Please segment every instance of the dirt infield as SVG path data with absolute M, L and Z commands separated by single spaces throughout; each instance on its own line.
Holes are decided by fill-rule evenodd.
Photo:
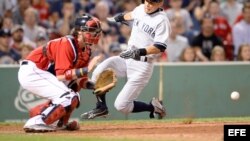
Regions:
M 213 122 L 207 123 L 198 123 L 200 122 L 190 124 L 188 123 L 180 123 L 158 122 L 145 122 L 147 123 L 141 122 L 128 122 L 124 121 L 124 122 L 115 123 L 109 122 L 100 123 L 94 124 L 86 122 L 81 123 L 81 129 L 78 131 L 59 131 L 51 133 L 46 133 L 47 136 L 63 136 L 67 135 L 67 137 L 98 137 L 106 139 L 127 139 L 142 140 L 163 141 L 167 140 L 178 141 L 223 141 L 223 127 L 224 123 L 220 122 L 220 123 L 216 122 L 212 123 Z M 23 124 L 2 124 L 0 127 L 0 134 L 26 134 L 22 129 Z

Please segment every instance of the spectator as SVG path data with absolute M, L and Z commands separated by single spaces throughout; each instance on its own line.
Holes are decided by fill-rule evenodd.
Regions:
M 240 61 L 250 61 L 250 44 L 242 44 L 239 48 L 237 60 Z
M 79 3 L 78 7 L 79 7 L 81 8 L 77 9 L 79 11 L 77 11 L 79 15 L 81 15 L 85 13 L 94 14 L 95 14 L 94 10 L 95 6 L 95 3 L 93 1 L 85 0 L 80 0 Z
M 47 29 L 48 37 L 49 35 L 49 40 L 52 40 L 56 38 L 60 38 L 61 36 L 60 31 L 59 33 L 60 29 L 60 26 L 62 26 L 62 21 L 60 21 L 60 19 L 59 12 L 55 11 L 51 12 L 47 21 L 43 23 L 42 27 L 43 26 Z
M 233 49 L 232 36 L 231 27 L 228 22 L 227 19 L 222 16 L 221 10 L 219 6 L 219 2 L 215 0 L 212 0 L 209 5 L 208 13 L 211 15 L 214 20 L 214 30 L 216 35 L 222 39 L 226 54 L 226 58 L 229 60 L 233 60 Z
M 195 9 L 201 5 L 202 1 L 200 0 L 183 0 L 183 4 L 182 7 L 184 7 L 188 12 L 189 10 L 190 15 L 192 19 L 193 24 L 192 31 L 194 35 L 197 35 L 199 33 L 200 29 L 200 24 L 199 20 L 197 20 L 194 13 Z
M 199 0 L 183 0 L 183 2 L 182 7 L 189 11 L 189 13 L 193 13 L 195 8 L 201 4 L 201 1 Z
M 112 56 L 118 56 L 122 51 L 122 50 L 119 43 L 117 42 L 112 43 L 109 47 L 109 54 L 110 58 Z
M 95 13 L 96 17 L 100 19 L 103 33 L 104 34 L 103 38 L 100 39 L 99 45 L 101 49 L 106 53 L 104 54 L 109 54 L 109 47 L 112 43 L 117 42 L 118 42 L 119 30 L 116 24 L 112 23 L 107 21 L 107 17 L 109 16 L 109 7 L 107 2 L 105 1 L 99 1 L 96 6 L 95 9 Z
M 140 1 L 136 0 L 127 0 L 125 1 L 121 1 L 117 3 L 119 4 L 116 4 L 120 7 L 116 9 L 119 11 L 117 12 L 126 12 L 131 11 L 137 6 L 140 4 Z
M 14 24 L 13 25 L 13 21 L 12 18 L 8 17 L 5 17 L 3 18 L 2 29 L 7 30 L 11 30 L 12 29 Z
M 193 23 L 191 17 L 189 13 L 186 9 L 182 8 L 181 9 L 182 4 L 182 0 L 170 0 L 170 4 L 171 8 L 166 10 L 167 15 L 169 18 L 170 19 L 175 18 L 173 17 L 177 14 L 181 17 L 182 21 L 183 25 L 184 23 L 184 30 L 182 34 L 187 37 L 191 39 L 192 37 L 192 33 L 190 29 L 193 27 Z
M 74 2 L 73 4 L 71 0 L 63 0 L 62 13 L 63 16 L 61 20 L 59 20 L 58 26 L 60 35 L 65 36 L 63 35 L 67 35 L 71 32 L 70 31 L 73 27 L 76 15 L 75 16 L 75 11 Z
M 130 37 L 131 31 L 131 27 L 124 24 L 121 24 L 119 28 L 120 28 L 119 40 L 118 38 L 119 42 L 119 43 L 123 43 L 127 44 L 128 41 Z
M 25 12 L 24 21 L 24 25 L 23 23 L 22 27 L 24 31 L 24 36 L 26 37 L 33 42 L 35 42 L 37 37 L 38 37 L 38 34 L 42 32 L 43 33 L 47 32 L 46 31 L 44 28 L 38 25 L 38 21 L 39 17 L 38 16 L 38 12 L 33 8 L 32 7 L 28 8 Z
M 211 0 L 201 0 L 201 5 L 196 7 L 194 11 L 194 15 L 197 20 L 200 21 L 201 21 L 203 17 L 204 17 L 207 12 L 209 7 L 209 2 L 210 4 Z
M 20 58 L 20 55 L 13 49 L 9 47 L 9 43 L 11 35 L 10 31 L 1 29 L 0 32 L 0 60 L 2 60 L 1 62 L 5 64 L 12 63 L 15 61 L 17 62 Z
M 31 5 L 30 0 L 17 0 L 17 6 L 14 8 L 13 13 L 13 18 L 12 16 L 14 24 L 17 24 L 22 25 L 24 21 L 24 15 L 26 14 L 24 14 L 27 8 Z
M 234 23 L 237 17 L 241 12 L 242 6 L 243 8 L 242 4 L 235 0 L 226 0 L 226 1 L 221 3 L 220 5 L 221 11 L 222 9 L 223 15 L 224 13 L 230 25 L 233 26 Z
M 196 54 L 199 60 L 202 61 L 209 61 L 211 56 L 212 49 L 217 45 L 223 46 L 221 39 L 214 34 L 214 26 L 213 19 L 209 16 L 208 15 L 204 17 L 201 22 L 201 33 L 195 37 L 194 38 L 191 43 L 191 46 L 195 48 Z
M 243 17 L 242 13 L 239 15 L 238 15 L 233 25 L 237 24 L 239 22 L 243 19 Z
M 23 60 L 29 55 L 32 50 L 34 50 L 34 48 L 28 44 L 21 44 L 21 60 Z
M 95 8 L 95 13 L 96 17 L 100 19 L 102 26 L 101 24 L 103 32 L 107 33 L 110 29 L 110 25 L 107 20 L 107 18 L 109 15 L 109 9 L 108 5 L 105 1 L 102 1 L 98 2 Z
M 189 47 L 185 48 L 184 48 L 181 53 L 180 55 L 180 59 L 178 59 L 182 62 L 195 62 L 196 58 L 195 50 L 193 48 Z
M 36 46 L 36 44 L 28 39 L 28 38 L 24 36 L 24 32 L 22 26 L 18 25 L 17 25 L 13 27 L 11 31 L 12 38 L 10 42 L 10 47 L 14 49 L 20 54 L 22 49 L 21 46 L 21 44 L 28 44 L 32 46 L 34 49 Z
M 41 46 L 46 44 L 48 40 L 48 38 L 46 34 L 41 32 L 42 33 L 39 33 L 36 39 L 36 42 L 37 46 Z
M 223 48 L 224 47 L 219 46 L 215 46 L 212 50 L 211 57 L 211 61 L 215 61 L 216 62 L 221 61 L 225 61 L 226 60 L 225 51 Z
M 0 16 L 4 16 L 6 11 L 7 11 L 11 10 L 14 6 L 11 0 L 1 0 L 0 3 Z
M 172 31 L 170 34 L 169 38 L 168 39 L 168 47 L 166 51 L 165 51 L 167 55 L 167 59 L 166 61 L 172 62 L 179 61 L 179 57 L 183 49 L 189 46 L 188 41 L 188 39 L 187 38 L 183 36 L 178 34 L 178 28 L 180 28 L 177 23 L 177 20 L 175 19 L 171 19 L 170 23 Z
M 32 4 L 33 8 L 34 8 L 38 11 L 39 15 L 40 22 L 42 23 L 46 23 L 47 20 L 49 16 L 49 4 L 45 1 L 47 0 L 32 0 Z
M 236 20 L 234 21 L 234 25 L 241 21 L 243 19 L 243 15 L 241 11 L 241 14 L 237 16 Z M 245 5 L 250 5 L 250 0 L 246 0 L 244 4 Z
M 250 44 L 250 5 L 249 3 L 245 3 L 243 8 L 242 10 L 243 16 L 243 20 L 242 20 L 233 27 L 233 41 L 235 46 L 234 51 L 234 55 L 237 56 L 239 48 L 240 45 L 246 43 Z

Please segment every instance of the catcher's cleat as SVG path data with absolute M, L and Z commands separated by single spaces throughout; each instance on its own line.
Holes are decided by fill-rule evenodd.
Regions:
M 96 108 L 88 112 L 83 113 L 81 116 L 82 119 L 93 119 L 97 117 L 105 117 L 106 118 L 108 114 L 109 113 L 107 108 Z
M 157 98 L 153 98 L 150 103 L 154 108 L 154 112 L 151 112 L 150 114 L 150 118 L 154 118 L 156 114 L 157 116 L 158 114 L 158 118 L 161 119 L 166 116 L 166 111 L 162 104 L 160 102 Z
M 26 133 L 39 133 L 52 132 L 56 131 L 55 128 L 52 127 L 44 124 L 36 124 L 34 125 L 26 126 L 23 128 Z

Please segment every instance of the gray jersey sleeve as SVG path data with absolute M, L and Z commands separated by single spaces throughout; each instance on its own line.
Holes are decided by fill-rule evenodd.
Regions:
M 156 29 L 155 31 L 154 44 L 157 44 L 162 46 L 167 47 L 167 40 L 169 36 L 171 29 L 170 30 L 170 25 L 168 19 L 163 20 L 161 23 L 160 22 Z

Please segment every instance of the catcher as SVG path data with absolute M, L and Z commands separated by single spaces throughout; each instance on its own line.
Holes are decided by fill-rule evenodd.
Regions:
M 81 16 L 76 18 L 74 30 L 71 35 L 66 36 L 49 41 L 46 45 L 38 47 L 29 54 L 26 59 L 21 62 L 18 74 L 18 79 L 21 86 L 34 94 L 49 100 L 48 102 L 37 106 L 30 110 L 30 118 L 25 124 L 23 128 L 26 132 L 46 132 L 55 131 L 54 123 L 58 122 L 57 127 L 66 126 L 69 130 L 78 129 L 79 125 L 74 122 L 68 122 L 70 115 L 80 104 L 80 96 L 78 92 L 81 88 L 93 88 L 87 77 L 89 70 L 88 66 L 89 64 L 91 53 L 91 46 L 97 44 L 102 31 L 100 21 L 96 18 L 87 14 Z

